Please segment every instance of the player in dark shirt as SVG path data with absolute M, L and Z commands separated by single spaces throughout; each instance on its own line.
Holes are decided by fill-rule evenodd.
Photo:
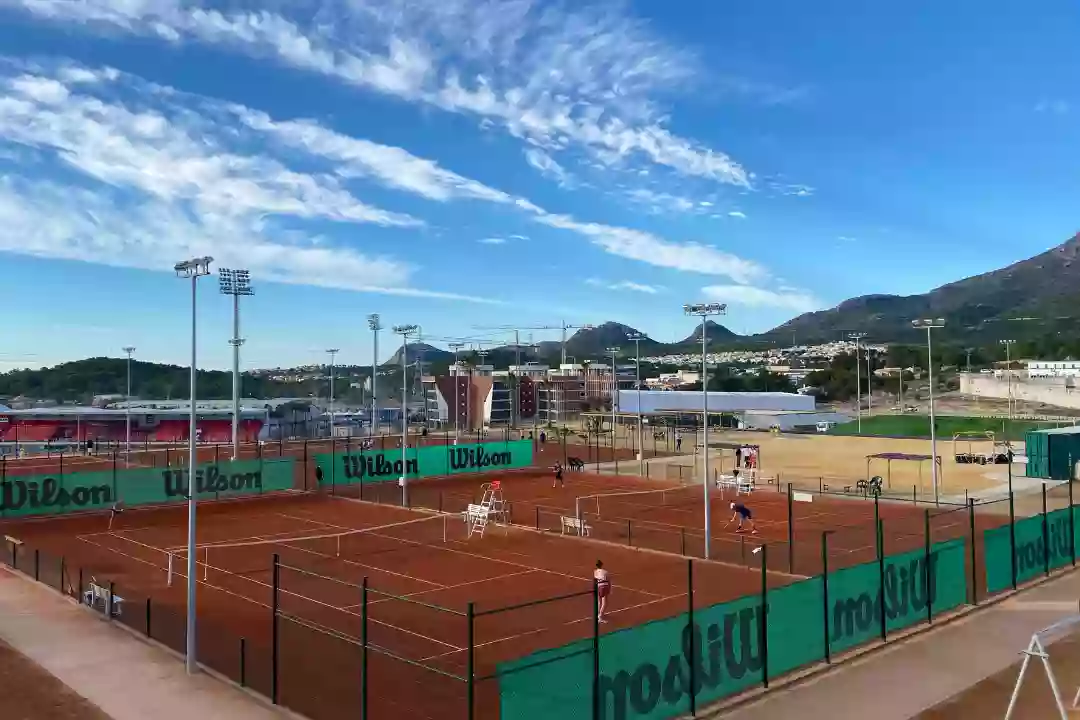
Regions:
M 743 525 L 744 521 L 748 523 L 752 534 L 758 534 L 753 518 L 751 510 L 741 503 L 735 502 L 731 502 L 730 507 L 733 511 L 733 516 L 724 527 L 729 526 L 733 521 L 738 520 L 738 526 L 735 532 L 744 532 Z

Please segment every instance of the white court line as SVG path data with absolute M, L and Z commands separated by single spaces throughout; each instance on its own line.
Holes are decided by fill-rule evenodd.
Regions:
M 462 649 L 451 643 L 447 643 L 370 617 L 369 621 L 433 643 L 455 648 Z M 136 557 L 117 549 L 109 547 L 87 539 L 83 536 L 78 536 L 79 540 L 166 572 L 168 568 L 163 568 L 152 562 Z M 281 588 L 280 592 L 332 609 L 357 617 L 362 616 L 350 610 Z M 270 608 L 271 606 L 242 594 L 224 588 L 204 580 L 196 579 L 196 583 L 204 585 L 233 596 L 244 599 L 261 607 Z M 238 578 L 273 591 L 273 585 L 217 567 L 202 563 L 205 566 L 229 576 Z M 187 580 L 187 575 L 182 571 L 174 569 L 174 574 Z M 160 548 L 154 548 L 160 551 L 165 552 Z
M 417 541 L 381 535 L 373 531 L 372 535 L 383 537 L 405 543 L 440 551 L 454 553 L 506 565 L 520 569 L 534 570 L 564 577 L 592 584 L 592 578 L 584 578 L 566 573 L 487 556 L 463 550 L 449 548 L 444 545 L 436 546 Z M 653 597 L 662 597 L 658 594 L 622 585 L 621 587 Z M 366 502 L 350 498 L 337 498 L 343 501 L 367 504 Z M 448 540 L 446 544 L 464 544 L 457 541 Z M 338 526 L 342 529 L 357 529 Z M 434 518 L 440 515 L 433 515 Z
M 527 636 L 547 632 L 552 626 L 541 628 L 481 643 L 474 644 L 474 649 L 520 639 Z M 683 593 L 656 599 L 607 612 L 606 614 L 610 615 L 684 597 Z M 449 656 L 462 651 L 463 649 L 422 658 L 419 662 L 425 662 Z M 563 626 L 576 624 L 582 622 L 592 622 L 592 615 L 558 623 Z
M 420 595 L 447 590 L 453 590 L 472 585 L 488 582 L 501 581 L 513 577 L 539 572 L 544 572 L 541 570 L 525 570 L 495 577 L 479 579 L 458 584 L 400 595 L 396 598 L 389 598 L 385 597 L 374 601 L 369 601 L 368 606 L 384 602 L 389 602 L 401 598 L 411 598 Z M 348 609 L 362 607 L 362 603 L 356 603 L 344 607 Z

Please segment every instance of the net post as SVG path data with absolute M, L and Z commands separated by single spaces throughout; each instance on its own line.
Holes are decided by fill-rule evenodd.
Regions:
M 331 476 L 331 495 L 336 495 L 336 438 L 331 435 L 331 469 L 332 467 Z
M 932 581 L 930 563 L 931 565 L 931 525 L 930 512 L 929 508 L 924 508 L 924 558 L 925 590 L 927 598 L 927 623 L 931 625 L 933 616 L 932 605 L 932 597 L 929 591 Z
M 40 582 L 40 553 L 39 549 L 35 548 L 34 552 L 33 575 L 35 582 Z
M 829 530 L 821 533 L 821 547 L 823 598 L 823 604 L 824 656 L 826 663 L 831 664 L 830 640 L 829 605 L 828 581 L 829 577 L 828 562 L 828 540 Z
M 680 526 L 680 550 L 682 555 L 686 557 L 686 530 L 685 526 Z
M 787 499 L 788 521 L 788 547 L 789 573 L 794 573 L 794 528 L 793 505 L 793 487 L 790 481 L 787 485 Z
M 876 523 L 876 534 L 877 558 L 879 569 L 879 578 L 878 601 L 881 609 L 880 614 L 880 633 L 883 644 L 887 638 L 887 614 L 885 611 L 885 599 L 884 584 L 885 570 L 883 540 L 884 539 L 883 524 L 879 519 Z M 875 510 L 876 508 L 877 499 L 875 496 Z
M 632 520 L 628 518 L 627 520 L 628 546 L 632 547 Z
M 151 630 L 152 606 L 152 602 L 150 597 L 147 597 L 145 604 L 145 633 L 148 638 L 152 636 Z
M 692 716 L 696 716 L 696 700 L 697 688 L 696 663 L 692 660 L 695 656 L 695 643 L 696 629 L 694 617 L 694 588 L 693 559 L 687 558 L 687 596 L 688 600 L 687 615 L 687 651 L 690 659 L 688 663 L 689 667 L 690 705 L 690 712 Z
M 361 687 L 361 720 L 368 720 L 368 701 L 369 695 L 368 674 L 368 578 L 366 575 L 362 580 L 361 591 Z
M 272 583 L 272 601 L 271 605 L 272 615 L 271 642 L 272 646 L 271 659 L 271 700 L 274 705 L 278 705 L 279 695 L 279 600 L 280 578 L 280 563 L 279 556 L 276 552 L 273 556 Z
M 241 636 L 239 643 L 240 643 L 239 652 L 239 683 L 242 689 L 246 687 L 246 639 Z
M 1050 572 L 1049 549 L 1049 533 L 1047 511 L 1047 491 L 1046 484 L 1042 483 L 1042 524 L 1044 568 L 1044 574 L 1048 577 Z
M 973 605 L 978 606 L 977 577 L 976 531 L 975 510 L 975 502 L 973 498 L 969 498 L 968 506 L 970 541 L 971 580 L 972 596 Z
M 768 544 L 764 542 L 761 547 L 762 562 L 761 571 L 761 588 L 760 592 L 761 602 L 758 621 L 759 639 L 762 661 L 762 673 L 763 687 L 768 690 L 769 684 L 767 616 L 768 612 L 768 601 L 767 594 L 768 590 L 767 581 L 768 574 L 767 570 Z
M 469 602 L 466 611 L 467 631 L 467 660 L 466 664 L 467 700 L 468 705 L 467 716 L 469 720 L 473 720 L 474 716 L 475 684 L 474 674 L 475 658 L 475 639 L 474 635 L 475 625 L 475 613 L 474 602 Z
M 599 581 L 594 576 L 593 581 L 592 636 L 592 714 L 593 720 L 600 720 L 601 716 L 600 675 L 599 641 Z
M 303 472 L 304 490 L 309 491 L 308 478 L 308 440 L 305 438 L 303 446 Z
M 1069 542 L 1072 567 L 1076 566 L 1075 526 L 1073 502 L 1073 481 L 1070 474 L 1070 478 L 1068 483 L 1069 519 Z
M 1015 519 L 1014 493 L 1010 490 L 1009 497 L 1010 555 L 1011 569 L 1011 586 L 1014 591 L 1017 587 L 1017 571 L 1016 552 Z

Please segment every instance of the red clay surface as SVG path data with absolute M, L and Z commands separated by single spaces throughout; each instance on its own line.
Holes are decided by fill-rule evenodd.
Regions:
M 484 537 L 467 539 L 461 518 L 393 507 L 400 501 L 396 483 L 364 485 L 365 500 L 382 500 L 384 505 L 310 493 L 200 504 L 197 541 L 200 545 L 198 597 L 200 660 L 266 695 L 271 695 L 272 554 L 280 554 L 279 696 L 282 703 L 317 720 L 359 716 L 363 578 L 368 577 L 368 641 L 381 651 L 369 651 L 370 717 L 464 717 L 465 683 L 390 657 L 386 652 L 459 677 L 465 673 L 468 639 L 465 611 L 474 602 L 475 674 L 481 678 L 492 673 L 496 663 L 590 635 L 592 624 L 591 576 L 596 559 L 603 559 L 615 582 L 604 632 L 683 612 L 688 605 L 686 556 L 701 557 L 704 543 L 702 487 L 674 488 L 662 505 L 655 493 L 580 503 L 593 539 L 560 536 L 561 516 L 575 516 L 581 495 L 657 488 L 661 484 L 628 477 L 567 474 L 565 487 L 552 488 L 552 473 L 535 469 L 501 475 L 515 527 L 489 527 Z M 4 522 L 0 530 L 20 540 L 18 567 L 31 573 L 35 549 L 40 579 L 74 594 L 94 576 L 101 585 L 111 582 L 125 602 L 122 620 L 176 649 L 183 649 L 184 556 L 174 555 L 175 584 L 167 586 L 168 550 L 182 548 L 186 540 L 186 507 L 128 509 L 110 531 L 106 514 Z M 775 587 L 821 571 L 821 533 L 830 529 L 829 570 L 875 559 L 874 503 L 821 496 L 791 505 L 796 547 L 788 552 L 788 495 L 764 489 L 740 499 L 752 509 L 760 535 L 737 535 L 729 525 L 731 497 L 713 493 L 712 561 L 696 562 L 694 604 L 703 607 L 758 591 L 761 586 L 760 543 L 769 543 L 767 583 Z M 453 513 L 480 498 L 479 485 L 497 478 L 490 475 L 411 482 L 410 505 Z M 885 523 L 886 553 L 923 547 L 925 510 L 884 502 L 877 509 Z M 969 536 L 968 510 L 946 513 L 936 508 L 930 519 L 932 541 Z M 478 682 L 477 718 L 498 717 L 497 681 Z M 574 597 L 496 614 L 484 611 L 569 594 Z M 360 529 L 370 532 L 337 538 L 298 541 L 305 536 L 338 534 Z M 978 529 L 1002 523 L 998 515 L 976 517 Z M 360 486 L 337 486 L 340 494 L 359 494 Z

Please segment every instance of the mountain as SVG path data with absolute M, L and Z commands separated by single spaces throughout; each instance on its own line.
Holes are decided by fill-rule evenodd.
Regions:
M 710 343 L 717 343 L 734 342 L 739 340 L 743 337 L 735 333 L 724 326 L 712 320 L 706 320 L 705 325 L 707 333 L 707 338 Z M 702 326 L 699 322 L 692 334 L 676 345 L 682 346 L 695 344 L 700 346 L 701 340 Z
M 873 342 L 918 341 L 920 331 L 912 330 L 911 321 L 920 318 L 944 318 L 946 322 L 942 335 L 950 339 L 988 342 L 1007 337 L 1011 339 L 1061 330 L 1076 332 L 1077 306 L 1080 301 L 1080 237 L 1079 233 L 1062 244 L 1036 256 L 999 269 L 944 285 L 924 294 L 907 296 L 874 294 L 850 299 L 829 310 L 805 313 L 759 336 L 789 341 L 793 335 L 800 344 L 840 339 L 850 332 L 865 332 Z
M 452 352 L 424 343 L 407 343 L 406 349 L 407 354 L 406 361 L 410 366 L 419 359 L 425 364 L 445 364 L 453 362 L 454 356 Z M 399 346 L 392 356 L 381 365 L 399 367 L 402 360 L 402 348 Z
M 620 355 L 634 356 L 637 343 L 629 338 L 638 335 L 644 336 L 640 343 L 641 354 L 646 355 L 667 345 L 651 339 L 634 327 L 611 321 L 578 330 L 567 341 L 567 354 L 572 356 L 579 362 L 584 359 L 594 359 L 607 355 L 608 348 L 620 348 Z

